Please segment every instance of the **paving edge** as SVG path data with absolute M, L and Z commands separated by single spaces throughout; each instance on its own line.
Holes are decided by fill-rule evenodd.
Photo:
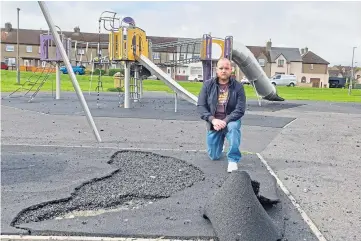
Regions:
M 265 166 L 272 176 L 276 179 L 277 183 L 280 188 L 286 195 L 289 198 L 293 205 L 295 207 L 309 227 L 319 241 L 327 241 L 327 240 L 314 223 L 311 219 L 301 207 L 300 205 L 292 195 L 291 193 L 282 182 L 278 177 L 271 167 L 269 165 L 265 159 L 264 159 L 260 153 L 256 153 L 258 157 Z
M 22 235 L 2 235 L 0 236 L 2 241 L 14 241 L 29 240 L 34 241 L 53 240 L 66 241 L 64 240 L 71 241 L 189 241 L 189 239 L 184 240 L 182 239 L 165 239 L 161 237 L 160 238 L 152 239 L 146 238 L 148 239 L 138 238 L 121 238 L 99 237 L 95 237 L 73 236 L 42 236 Z M 194 241 L 212 241 L 215 239 L 198 239 Z

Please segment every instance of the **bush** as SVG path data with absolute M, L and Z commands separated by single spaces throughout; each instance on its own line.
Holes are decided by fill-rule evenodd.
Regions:
M 121 88 L 117 87 L 118 88 L 108 88 L 107 90 L 110 92 L 123 92 L 125 91 Z
M 100 72 L 102 74 L 100 75 L 105 75 L 106 73 L 106 71 L 105 70 L 95 69 L 93 73 L 93 75 L 99 75 Z
M 124 74 L 124 69 L 109 69 L 109 76 L 114 76 L 115 73 L 120 72 L 123 76 Z

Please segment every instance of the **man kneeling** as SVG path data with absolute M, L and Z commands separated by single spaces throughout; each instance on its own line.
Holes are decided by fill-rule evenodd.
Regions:
M 224 143 L 224 139 L 227 138 L 229 145 L 229 149 L 227 153 L 228 165 L 227 171 L 231 172 L 238 169 L 237 163 L 241 161 L 240 143 L 241 145 L 241 119 L 245 113 L 246 103 L 246 98 L 244 88 L 242 84 L 231 77 L 232 69 L 230 60 L 226 58 L 221 58 L 217 64 L 217 77 L 204 82 L 200 93 L 198 97 L 197 109 L 202 119 L 206 121 L 207 125 L 207 148 L 208 154 L 211 160 L 216 160 L 220 159 L 223 149 Z

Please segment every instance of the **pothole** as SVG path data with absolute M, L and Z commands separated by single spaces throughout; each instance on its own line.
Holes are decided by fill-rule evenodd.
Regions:
M 17 226 L 24 223 L 34 222 L 38 222 L 51 219 L 71 218 L 77 216 L 90 216 L 99 215 L 106 212 L 111 212 L 120 211 L 126 209 L 133 209 L 148 205 L 160 199 L 167 198 L 173 194 L 193 185 L 197 182 L 204 180 L 204 174 L 200 169 L 182 160 L 175 158 L 148 152 L 128 151 L 120 151 L 113 154 L 108 164 L 115 166 L 117 170 L 105 177 L 92 179 L 76 188 L 69 198 L 51 201 L 29 207 L 20 212 L 14 219 L 10 225 Z

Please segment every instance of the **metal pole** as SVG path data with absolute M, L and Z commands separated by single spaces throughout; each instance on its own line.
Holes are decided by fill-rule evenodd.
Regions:
M 55 28 L 53 21 L 49 13 L 45 3 L 41 1 L 37 1 L 42 11 L 45 18 L 54 38 L 54 40 L 56 44 L 59 48 L 60 53 L 62 57 L 68 72 L 72 82 L 75 90 L 83 108 L 87 118 L 88 122 L 92 128 L 94 134 L 98 142 L 102 142 L 100 136 L 93 119 L 86 102 L 79 85 L 69 60 L 65 51 L 64 47 L 61 43 L 59 35 Z
M 178 100 L 177 96 L 177 92 L 175 92 L 175 112 L 177 112 L 177 98 Z
M 19 54 L 19 14 L 20 8 L 17 8 L 17 83 L 20 84 L 20 71 Z
M 351 94 L 352 86 L 354 75 L 354 66 L 353 68 L 354 60 L 354 52 L 356 48 L 357 47 L 353 47 L 352 61 L 351 68 L 351 75 L 349 83 L 349 94 L 348 92 L 349 96 Z
M 56 98 L 57 100 L 60 99 L 61 86 L 60 77 L 60 73 L 59 64 L 60 63 L 56 62 Z
M 124 74 L 124 108 L 130 108 L 130 63 L 129 61 L 125 61 Z
M 138 89 L 139 87 L 138 83 L 139 81 L 139 66 L 137 65 L 135 65 L 134 80 L 134 102 L 138 102 L 139 98 L 138 99 L 139 93 Z
M 140 86 L 139 85 L 140 89 L 139 98 L 141 101 L 143 94 L 143 80 L 141 77 L 140 80 L 139 84 Z

